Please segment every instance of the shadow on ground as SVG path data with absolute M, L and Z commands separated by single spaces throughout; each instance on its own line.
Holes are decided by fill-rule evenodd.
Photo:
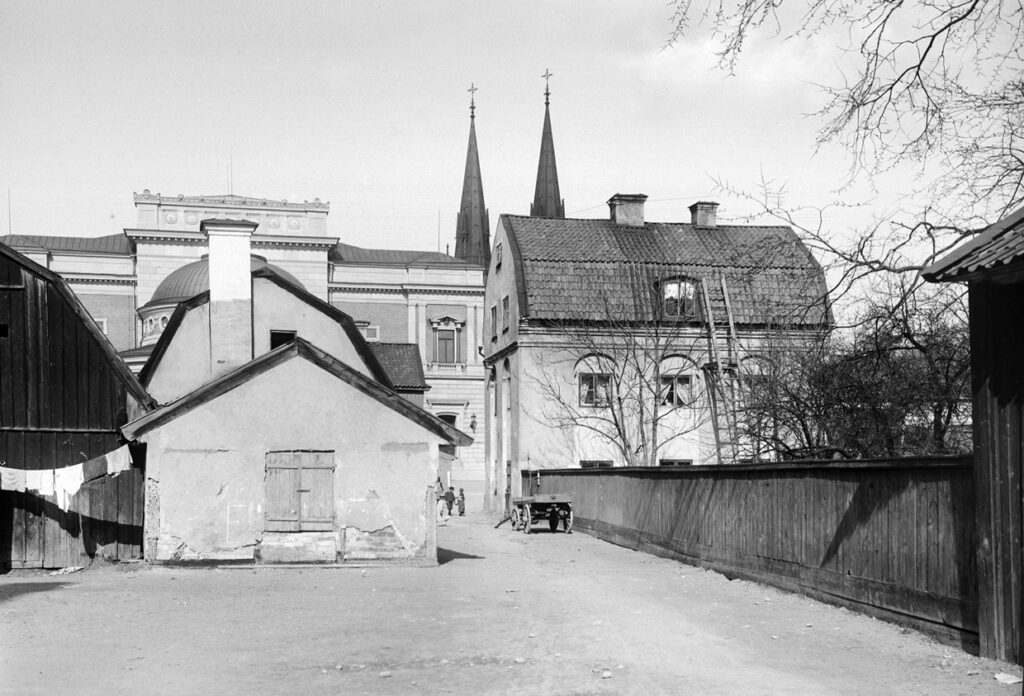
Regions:
M 7 601 L 21 595 L 36 592 L 44 592 L 60 588 L 69 583 L 62 581 L 44 581 L 42 582 L 24 582 L 0 583 L 0 602 Z
M 437 547 L 437 553 L 438 565 L 443 565 L 454 560 L 479 560 L 483 558 L 482 556 L 472 555 L 448 549 L 441 547 Z

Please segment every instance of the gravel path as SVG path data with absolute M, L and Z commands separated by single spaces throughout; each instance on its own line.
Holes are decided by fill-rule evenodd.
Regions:
M 779 591 L 606 544 L 584 534 L 517 533 L 471 518 L 454 518 L 438 532 L 442 564 L 435 568 L 186 569 L 109 566 L 61 576 L 20 571 L 0 576 L 0 694 L 618 694 L 847 694 L 952 695 L 1019 694 L 1022 687 L 1002 685 L 993 678 L 1000 671 L 1020 675 L 1020 668 L 977 658 L 886 623 Z

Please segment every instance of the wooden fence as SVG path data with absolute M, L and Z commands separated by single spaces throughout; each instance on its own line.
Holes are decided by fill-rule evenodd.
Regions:
M 523 491 L 572 494 L 576 527 L 611 542 L 787 589 L 910 625 L 973 650 L 978 644 L 978 608 L 973 557 L 974 498 L 971 458 L 957 458 L 811 462 L 729 466 L 542 470 L 524 473 Z
M 141 469 L 131 469 L 113 477 L 108 476 L 86 484 L 72 497 L 69 511 L 60 510 L 52 495 L 44 498 L 32 493 L 0 491 L 0 568 L 53 568 L 88 565 L 92 559 L 128 560 L 142 557 L 144 476 Z

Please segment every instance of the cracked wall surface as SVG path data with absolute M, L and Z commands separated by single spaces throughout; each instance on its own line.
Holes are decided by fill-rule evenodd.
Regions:
M 336 560 L 436 559 L 433 530 L 434 520 L 423 498 L 436 479 L 439 437 L 303 359 L 287 361 L 205 404 L 143 434 L 140 439 L 149 443 L 147 470 L 146 554 L 151 561 L 252 560 L 265 536 L 266 452 L 297 450 L 333 451 L 335 533 L 331 535 Z M 319 561 L 328 553 L 325 538 L 309 536 L 309 543 Z

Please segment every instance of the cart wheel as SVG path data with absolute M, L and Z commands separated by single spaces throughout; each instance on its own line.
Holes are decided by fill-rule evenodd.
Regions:
M 513 531 L 518 531 L 520 522 L 520 516 L 518 507 L 513 507 L 510 514 L 511 525 Z
M 524 533 L 529 534 L 531 533 L 531 523 L 532 525 L 531 512 L 528 505 L 524 506 L 522 519 L 523 529 Z
M 548 517 L 549 528 L 552 533 L 556 532 L 559 518 L 556 514 Z
M 571 509 L 570 510 L 568 516 L 563 519 L 565 533 L 570 534 L 572 533 L 573 519 L 573 513 Z

